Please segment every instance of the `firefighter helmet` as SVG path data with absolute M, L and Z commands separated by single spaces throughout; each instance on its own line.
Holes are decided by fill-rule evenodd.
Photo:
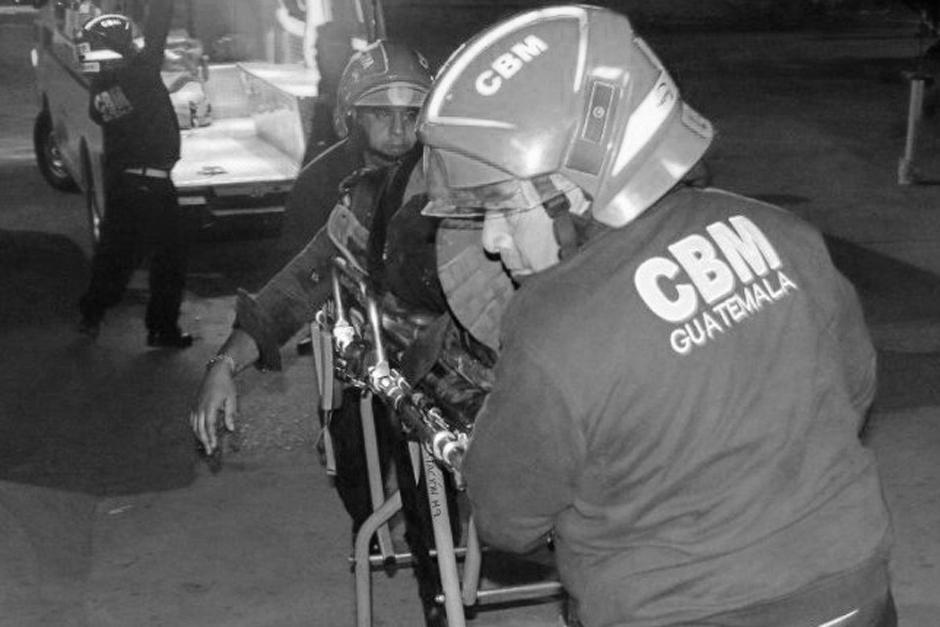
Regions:
M 83 70 L 87 72 L 100 72 L 122 64 L 135 50 L 132 21 L 124 15 L 113 13 L 106 13 L 88 20 L 81 28 L 76 39 L 78 58 Z
M 646 43 L 635 35 L 628 18 L 606 9 L 580 5 L 544 8 L 523 13 L 483 31 L 455 52 L 439 73 L 418 121 L 418 133 L 427 148 L 426 163 L 432 200 L 425 212 L 431 215 L 454 215 L 469 207 L 477 210 L 533 207 L 576 186 L 590 197 L 592 217 L 615 228 L 632 221 L 676 184 L 701 158 L 713 139 L 712 125 L 681 100 L 675 83 Z
M 355 107 L 364 106 L 386 106 L 421 107 L 432 81 L 428 62 L 420 53 L 399 43 L 380 40 L 355 53 L 346 64 L 337 89 L 337 102 L 334 111 L 334 127 L 339 137 L 346 137 L 349 133 L 349 119 Z

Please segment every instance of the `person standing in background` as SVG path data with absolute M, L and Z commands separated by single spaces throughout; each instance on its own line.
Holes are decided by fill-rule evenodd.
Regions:
M 149 256 L 149 299 L 145 315 L 148 347 L 187 348 L 194 339 L 179 329 L 178 319 L 183 296 L 189 239 L 170 172 L 180 157 L 180 134 L 176 114 L 161 75 L 165 46 L 173 11 L 173 0 L 152 0 L 147 7 L 142 50 L 135 45 L 132 20 L 121 14 L 102 14 L 86 22 L 80 30 L 79 47 L 83 70 L 90 77 L 89 109 L 92 119 L 102 128 L 106 208 L 92 262 L 92 276 L 88 287 L 80 302 L 80 332 L 96 338 L 107 310 L 120 302 L 136 266 Z

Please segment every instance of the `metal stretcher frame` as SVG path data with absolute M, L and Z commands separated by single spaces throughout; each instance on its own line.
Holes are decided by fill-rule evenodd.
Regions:
M 518 585 L 481 589 L 480 581 L 483 553 L 471 512 L 468 523 L 466 546 L 455 546 L 451 530 L 451 517 L 445 492 L 444 470 L 428 443 L 409 442 L 412 466 L 416 479 L 423 475 L 431 511 L 433 542 L 430 557 L 436 561 L 442 592 L 434 601 L 444 607 L 447 627 L 466 627 L 465 608 L 490 603 L 502 603 L 542 599 L 547 601 L 563 594 L 562 583 L 554 580 Z M 361 398 L 360 411 L 368 479 L 373 512 L 361 526 L 355 538 L 352 560 L 355 579 L 356 627 L 372 627 L 372 569 L 393 566 L 407 566 L 414 563 L 416 557 L 409 552 L 395 553 L 388 522 L 403 508 L 400 490 L 385 498 L 372 405 L 372 394 L 366 391 Z M 333 360 L 332 334 L 325 332 L 323 319 L 319 318 L 311 325 L 321 409 L 328 415 L 332 412 Z M 327 454 L 327 469 L 334 468 L 328 418 L 322 428 Z M 370 545 L 373 534 L 378 539 L 378 554 L 371 554 Z M 373 326 L 380 318 L 372 310 L 369 317 Z M 380 332 L 373 329 L 377 345 L 381 341 Z M 339 287 L 334 276 L 337 300 Z M 377 352 L 380 356 L 385 354 L 379 345 Z M 457 564 L 463 560 L 462 572 Z M 370 309 L 375 309 L 374 302 L 370 302 Z
M 465 608 L 479 604 L 511 602 L 556 597 L 564 593 L 561 583 L 553 580 L 528 584 L 481 589 L 482 547 L 479 541 L 472 514 L 469 519 L 466 546 L 456 547 L 452 539 L 450 514 L 445 495 L 444 471 L 425 446 L 411 442 L 413 463 L 416 471 L 424 473 L 429 502 L 435 504 L 431 511 L 434 542 L 432 557 L 436 559 L 443 594 L 436 601 L 444 607 L 448 627 L 466 627 Z M 396 490 L 391 496 L 379 505 L 361 527 L 355 539 L 353 560 L 355 579 L 356 605 L 356 627 L 372 627 L 372 569 L 390 565 L 409 565 L 415 557 L 410 553 L 395 553 L 390 541 L 383 546 L 382 536 L 388 536 L 388 522 L 402 507 L 401 493 Z M 366 431 L 366 423 L 372 421 L 371 411 L 362 411 L 366 450 L 373 448 L 375 455 L 366 454 L 370 487 L 382 483 L 378 460 L 374 424 L 371 431 Z M 370 554 L 370 539 L 375 533 L 379 540 L 379 554 Z M 371 407 L 371 398 L 363 398 L 362 408 Z M 457 563 L 463 561 L 462 577 Z

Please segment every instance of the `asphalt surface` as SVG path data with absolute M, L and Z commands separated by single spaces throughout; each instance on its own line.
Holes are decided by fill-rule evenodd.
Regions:
M 30 132 L 35 109 L 28 57 L 30 24 L 0 14 L 0 373 L 0 626 L 281 626 L 354 624 L 349 524 L 312 447 L 318 433 L 310 418 L 314 401 L 310 359 L 287 350 L 283 373 L 247 372 L 240 382 L 242 431 L 226 451 L 222 471 L 212 474 L 196 452 L 185 421 L 185 409 L 201 377 L 202 365 L 228 333 L 234 287 L 258 285 L 255 267 L 270 243 L 265 240 L 201 241 L 194 250 L 182 324 L 201 338 L 192 349 L 180 352 L 146 349 L 142 321 L 146 282 L 141 272 L 95 344 L 74 334 L 74 304 L 88 278 L 88 243 L 82 199 L 48 190 L 33 164 Z M 925 184 L 897 186 L 897 161 L 903 149 L 909 87 L 904 75 L 922 47 L 909 14 L 868 14 L 785 32 L 651 33 L 650 42 L 677 74 L 688 99 L 714 121 L 721 135 L 709 160 L 716 185 L 783 205 L 824 229 L 837 263 L 859 289 L 880 357 L 880 381 L 868 438 L 879 459 L 898 538 L 891 568 L 902 626 L 934 627 L 940 614 L 940 511 L 938 455 L 940 439 L 940 189 L 929 182 L 940 177 L 937 119 L 925 119 L 918 158 Z M 373 574 L 375 625 L 421 625 L 414 578 L 404 568 L 393 575 Z M 479 612 L 470 625 L 551 625 L 556 620 L 556 604 Z M 453 30 L 416 25 L 431 58 L 442 59 Z M 519 575 L 513 562 L 491 569 L 492 577 Z

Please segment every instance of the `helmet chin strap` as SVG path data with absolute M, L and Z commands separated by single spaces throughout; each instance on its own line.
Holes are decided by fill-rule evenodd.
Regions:
M 563 193 L 546 201 L 541 205 L 553 223 L 553 231 L 556 241 L 559 245 L 559 259 L 564 260 L 576 252 L 579 247 L 578 237 L 570 211 L 571 203 Z
M 561 194 L 543 202 L 542 207 L 553 222 L 553 231 L 556 241 L 559 245 L 559 259 L 564 260 L 574 255 L 588 240 L 608 228 L 591 219 L 588 211 L 581 215 L 577 215 L 571 212 L 571 202 L 565 194 Z

